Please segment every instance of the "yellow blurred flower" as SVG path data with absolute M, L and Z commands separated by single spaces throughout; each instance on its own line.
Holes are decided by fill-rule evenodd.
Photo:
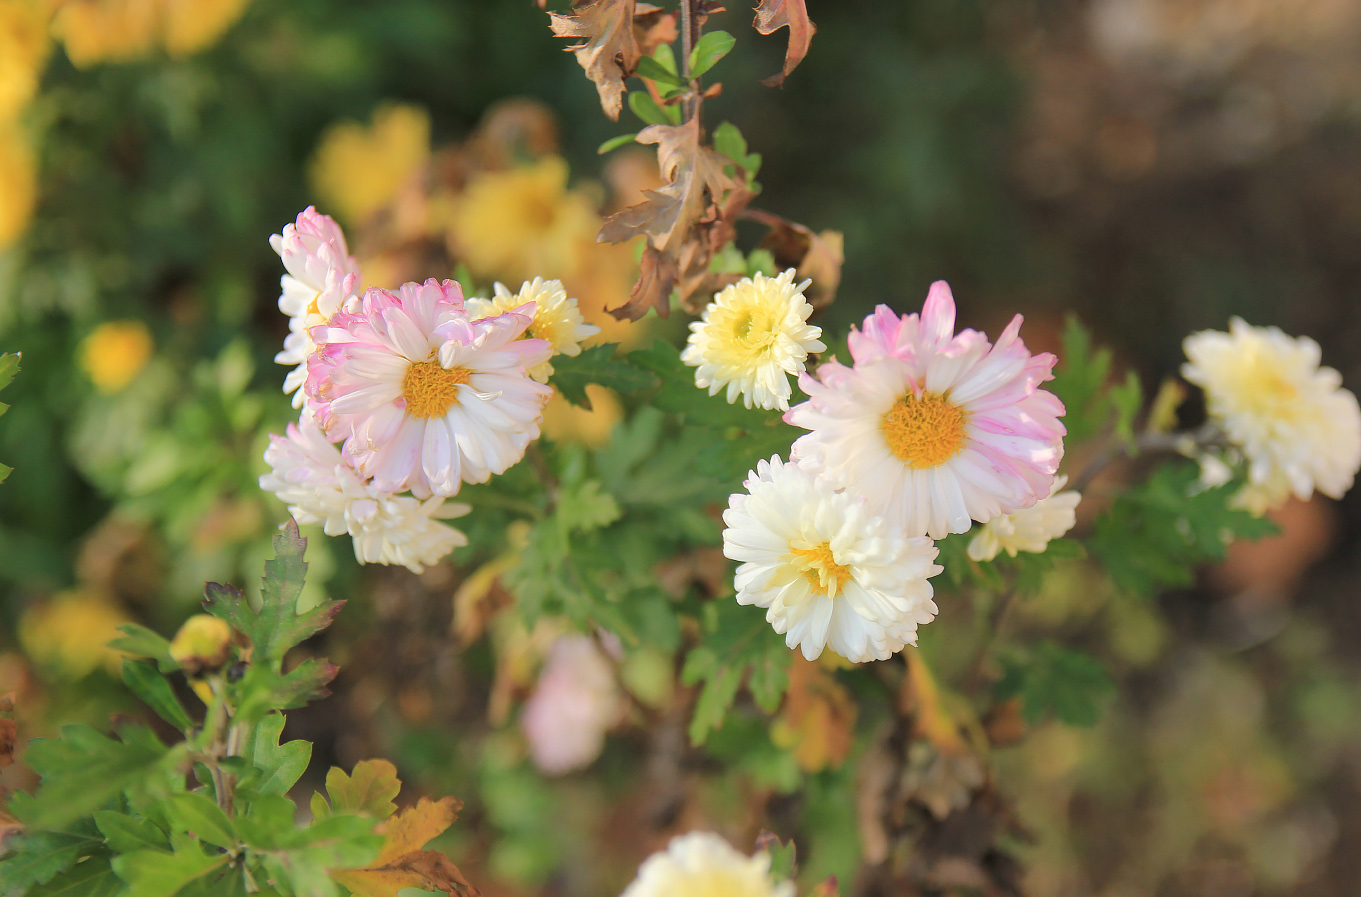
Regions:
M 596 384 L 590 384 L 585 388 L 593 407 L 589 410 L 572 405 L 556 392 L 544 408 L 541 429 L 543 435 L 559 443 L 579 443 L 589 447 L 599 447 L 608 442 L 615 425 L 622 417 L 622 405 L 614 392 Z
M 0 0 L 0 123 L 12 121 L 34 95 L 50 46 L 46 5 L 35 0 Z
M 36 161 L 24 135 L 16 126 L 0 124 L 0 250 L 13 243 L 23 232 L 34 207 L 37 191 Z
M 476 276 L 518 282 L 540 276 L 566 279 L 578 271 L 581 245 L 593 242 L 600 223 L 595 202 L 585 190 L 567 190 L 568 164 L 558 156 L 547 156 L 533 164 L 503 171 L 484 172 L 474 177 L 450 208 L 449 235 L 452 251 Z
M 370 127 L 350 121 L 333 124 L 323 135 L 310 165 L 310 179 L 320 198 L 349 222 L 359 222 L 392 201 L 403 187 L 422 170 L 429 157 L 430 122 L 427 111 L 411 105 L 390 104 L 377 108 Z
M 100 392 L 106 394 L 114 394 L 124 389 L 143 370 L 151 356 L 153 345 L 151 336 L 146 326 L 139 321 L 116 321 L 103 323 L 82 341 L 79 354 L 80 365 Z
M 73 64 L 80 67 L 106 61 L 125 61 L 146 56 L 159 46 L 173 57 L 186 56 L 212 45 L 240 18 L 250 0 L 68 0 L 58 8 L 52 30 L 62 41 Z
M 121 664 L 122 654 L 108 647 L 108 642 L 119 636 L 118 626 L 131 621 L 110 599 L 102 595 L 76 590 L 59 594 L 48 602 L 27 610 L 19 622 L 19 641 L 25 652 L 39 665 L 56 673 L 75 678 L 84 677 L 101 666 L 116 674 Z

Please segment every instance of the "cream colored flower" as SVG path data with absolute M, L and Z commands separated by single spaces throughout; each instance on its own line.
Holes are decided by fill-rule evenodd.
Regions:
M 474 297 L 466 300 L 465 306 L 472 319 L 490 317 L 514 310 L 530 302 L 535 303 L 533 321 L 526 332 L 526 337 L 546 340 L 552 346 L 553 354 L 576 356 L 581 352 L 581 342 L 600 333 L 600 328 L 585 323 L 576 300 L 568 297 L 561 281 L 536 277 L 531 281 L 524 282 L 518 293 L 513 294 L 500 282 L 494 283 L 494 296 L 489 299 Z M 540 383 L 546 383 L 554 371 L 550 359 L 527 370 L 528 374 Z
M 640 866 L 637 876 L 621 897 L 795 897 L 795 885 L 790 882 L 773 880 L 769 853 L 761 852 L 749 857 L 735 849 L 719 835 L 709 832 L 693 832 L 673 838 L 666 851 L 653 854 Z
M 1234 317 L 1229 332 L 1202 331 L 1187 337 L 1183 344 L 1189 361 L 1182 368 L 1183 377 L 1204 389 L 1209 417 L 1246 456 L 1249 479 L 1237 502 L 1259 514 L 1280 505 L 1292 494 L 1304 500 L 1316 490 L 1339 499 L 1352 485 L 1361 463 L 1361 409 L 1354 394 L 1341 386 L 1341 375 L 1332 368 L 1319 366 L 1321 351 L 1317 343 L 1307 338 L 1293 338 L 1274 327 L 1253 327 Z
M 1050 541 L 1062 537 L 1076 524 L 1075 510 L 1082 497 L 1077 491 L 1061 491 L 1067 480 L 1066 475 L 1056 478 L 1053 494 L 1030 507 L 995 518 L 984 524 L 968 545 L 968 556 L 975 561 L 990 561 L 1003 551 L 1013 558 L 1021 551 L 1039 553 L 1044 552 Z
M 791 389 L 788 376 L 803 373 L 808 354 L 825 351 L 826 347 L 820 340 L 821 328 L 805 323 L 813 310 L 803 293 L 810 281 L 794 285 L 795 270 L 789 269 L 773 279 L 759 273 L 722 289 L 704 311 L 701 320 L 690 324 L 691 335 L 680 359 L 686 364 L 697 367 L 695 384 L 715 395 L 726 386 L 726 400 L 731 404 L 741 395 L 746 406 L 788 411 Z

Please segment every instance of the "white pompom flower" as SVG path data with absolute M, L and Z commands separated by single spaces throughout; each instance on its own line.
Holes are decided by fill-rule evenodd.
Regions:
M 422 501 L 410 496 L 380 492 L 358 475 L 305 412 L 299 423 L 289 425 L 285 436 L 271 435 L 265 459 L 272 469 L 260 478 L 260 488 L 273 493 L 289 506 L 289 512 L 300 525 L 320 524 L 329 536 L 351 535 L 358 562 L 405 566 L 418 574 L 467 542 L 466 535 L 442 521 L 469 513 L 469 505 L 432 498 Z
M 771 858 L 764 850 L 750 857 L 738 851 L 719 835 L 711 832 L 691 832 L 672 839 L 665 851 L 655 853 L 642 863 L 634 880 L 623 893 L 622 897 L 795 897 L 795 886 L 792 882 L 775 880 L 771 873 Z
M 749 493 L 731 495 L 723 536 L 725 556 L 740 562 L 735 579 L 738 603 L 767 608 L 767 619 L 791 648 L 798 647 L 809 661 L 818 658 L 826 646 L 852 662 L 883 660 L 916 641 L 917 627 L 932 620 L 937 612 L 929 579 L 943 570 L 933 562 L 939 551 L 930 539 L 904 536 L 884 519 L 871 514 L 865 500 L 848 492 L 837 492 L 811 472 L 775 458 L 760 462 L 745 484 Z
M 1043 553 L 1051 541 L 1065 535 L 1076 523 L 1075 510 L 1082 498 L 1078 491 L 1061 491 L 1068 480 L 1066 476 L 1056 478 L 1053 494 L 1028 508 L 995 518 L 984 524 L 971 540 L 968 549 L 968 556 L 975 561 L 990 561 L 1003 551 L 1013 558 L 1020 552 Z
M 726 400 L 732 405 L 740 394 L 746 407 L 788 411 L 791 392 L 788 376 L 803 373 L 808 354 L 826 351 L 826 345 L 820 341 L 821 329 L 806 322 L 813 309 L 803 294 L 811 280 L 795 285 L 793 268 L 772 279 L 760 273 L 728 286 L 716 295 L 702 313 L 701 320 L 690 324 L 691 333 L 681 359 L 685 364 L 696 367 L 696 385 L 715 395 L 726 386 Z
M 466 309 L 473 320 L 490 317 L 512 311 L 530 302 L 534 303 L 533 321 L 526 330 L 526 337 L 545 340 L 550 344 L 554 355 L 576 356 L 580 354 L 582 342 L 600 333 L 599 327 L 585 323 L 576 299 L 569 297 L 560 280 L 545 280 L 541 277 L 536 277 L 531 281 L 524 282 L 518 293 L 513 294 L 500 282 L 494 283 L 494 296 L 489 299 L 474 297 L 466 299 Z M 527 370 L 528 375 L 545 384 L 554 371 L 551 361 L 545 361 Z
M 1183 343 L 1189 361 L 1182 368 L 1183 377 L 1204 389 L 1209 418 L 1246 457 L 1248 481 L 1237 501 L 1258 514 L 1282 504 L 1291 494 L 1307 500 L 1315 490 L 1338 499 L 1351 487 L 1361 463 L 1361 409 L 1354 394 L 1341 386 L 1341 374 L 1329 367 L 1320 367 L 1321 349 L 1309 338 L 1293 338 L 1274 327 L 1254 327 L 1235 317 L 1228 332 L 1202 331 L 1188 336 Z

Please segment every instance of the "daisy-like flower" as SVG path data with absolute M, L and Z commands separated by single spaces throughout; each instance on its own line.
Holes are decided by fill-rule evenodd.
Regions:
M 276 363 L 296 366 L 285 378 L 284 393 L 293 395 L 293 407 L 300 408 L 305 398 L 300 389 L 307 376 L 306 359 L 317 349 L 311 334 L 314 327 L 325 323 L 344 306 L 354 302 L 359 282 L 358 263 L 349 254 L 343 232 L 334 220 L 310 206 L 297 216 L 296 223 L 284 226 L 282 235 L 272 235 L 269 242 L 283 262 L 288 273 L 281 278 L 280 310 L 290 318 L 290 334 L 285 338 L 284 349 L 275 356 Z
M 1050 541 L 1061 537 L 1074 527 L 1076 520 L 1075 510 L 1081 499 L 1080 493 L 1073 491 L 1061 491 L 1068 480 L 1066 476 L 1056 478 L 1053 494 L 1029 508 L 995 518 L 985 523 L 969 543 L 968 556 L 975 561 L 990 561 L 1003 551 L 1013 558 L 1021 551 L 1039 553 L 1045 551 Z
M 795 441 L 791 456 L 801 465 L 826 477 L 836 488 L 847 488 L 865 497 L 872 511 L 902 525 L 908 535 L 936 538 L 968 531 L 974 519 L 981 522 L 1028 507 L 1050 494 L 1063 451 L 1062 402 L 1038 385 L 1052 378 L 1053 354 L 1032 355 L 1018 336 L 1022 318 L 1017 314 L 995 345 L 976 330 L 954 333 L 955 305 L 948 286 L 940 281 L 932 286 L 922 313 L 899 317 L 881 305 L 849 339 L 854 368 L 831 361 L 818 368 L 818 377 L 802 374 L 799 385 L 811 398 L 787 412 L 785 421 L 812 431 Z
M 1341 386 L 1341 374 L 1329 367 L 1320 367 L 1321 349 L 1311 338 L 1293 338 L 1274 327 L 1255 327 L 1233 317 L 1229 332 L 1203 331 L 1187 336 L 1183 345 L 1189 361 L 1182 368 L 1183 377 L 1204 389 L 1209 417 L 1247 457 L 1248 481 L 1239 501 L 1258 514 L 1283 503 L 1291 494 L 1307 500 L 1315 490 L 1338 499 L 1350 488 L 1361 465 L 1361 409 L 1354 394 Z
M 404 284 L 396 294 L 371 288 L 355 312 L 338 312 L 329 325 L 313 331 L 321 348 L 309 358 L 305 389 L 319 423 L 332 441 L 344 440 L 344 455 L 383 493 L 409 489 L 419 498 L 454 495 L 463 482 L 482 483 L 520 460 L 529 442 L 538 436 L 543 406 L 553 391 L 529 378 L 524 371 L 548 359 L 552 349 L 544 339 L 518 339 L 532 321 L 533 307 L 528 304 L 496 317 L 469 320 L 458 283 L 431 281 Z
M 826 345 L 819 340 L 821 328 L 806 323 L 813 309 L 802 293 L 811 281 L 794 284 L 795 270 L 790 269 L 772 279 L 760 273 L 723 288 L 705 308 L 700 321 L 691 323 L 688 344 L 680 357 L 685 364 L 697 367 L 695 384 L 715 395 L 726 386 L 726 400 L 732 405 L 740 394 L 746 407 L 788 410 L 791 391 L 788 376 L 803 373 L 809 353 L 825 351 Z
M 734 494 L 724 515 L 724 555 L 741 563 L 735 575 L 738 603 L 768 608 L 767 619 L 791 648 L 800 647 L 805 658 L 815 660 L 827 646 L 852 662 L 883 660 L 915 641 L 918 626 L 933 619 L 937 611 L 929 578 L 943 571 L 933 561 L 939 552 L 929 538 L 903 536 L 885 520 L 870 514 L 866 501 L 849 492 L 837 492 L 810 472 L 776 458 L 760 462 L 745 483 L 749 494 Z
M 748 856 L 738 851 L 719 835 L 709 832 L 691 832 L 672 839 L 665 851 L 655 853 L 642 863 L 634 880 L 623 893 L 622 897 L 794 897 L 796 891 L 793 882 L 775 880 L 772 875 L 770 855 L 764 851 Z
M 280 497 L 299 524 L 321 524 L 328 536 L 351 535 L 356 555 L 360 563 L 399 564 L 419 573 L 468 541 L 463 533 L 441 521 L 468 514 L 470 506 L 434 497 L 424 500 L 382 492 L 363 480 L 305 412 L 299 424 L 289 424 L 285 437 L 272 434 L 264 457 L 272 470 L 260 478 L 260 487 Z
M 471 317 L 478 319 L 504 313 L 523 306 L 527 303 L 534 303 L 533 321 L 526 332 L 529 337 L 546 340 L 551 346 L 553 354 L 576 356 L 581 353 L 581 342 L 601 332 L 600 328 L 585 323 L 576 300 L 568 297 L 561 281 L 536 277 L 522 285 L 518 293 L 513 294 L 500 282 L 494 283 L 494 296 L 490 299 L 474 297 L 467 299 L 466 308 Z M 546 383 L 554 371 L 551 361 L 545 361 L 528 370 L 529 375 L 541 383 Z

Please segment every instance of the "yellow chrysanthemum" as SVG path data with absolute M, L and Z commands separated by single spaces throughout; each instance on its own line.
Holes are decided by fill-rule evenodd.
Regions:
M 45 5 L 33 0 L 0 0 L 0 123 L 12 121 L 36 92 L 42 68 L 49 52 L 48 21 Z
M 0 125 L 0 250 L 13 243 L 24 231 L 36 201 L 37 186 L 36 165 L 33 153 L 21 131 L 13 126 Z
M 112 673 L 118 670 L 123 655 L 108 647 L 108 642 L 118 637 L 118 626 L 131 621 L 109 598 L 81 591 L 70 591 L 58 595 L 48 602 L 29 609 L 19 622 L 19 638 L 24 651 L 38 664 L 54 672 L 80 679 L 102 665 Z
M 518 293 L 513 294 L 500 282 L 494 283 L 494 296 L 489 299 L 474 297 L 467 299 L 466 306 L 473 318 L 491 317 L 510 311 L 530 302 L 535 303 L 534 320 L 525 333 L 526 338 L 541 339 L 549 342 L 555 355 L 577 356 L 581 353 L 581 342 L 600 333 L 600 328 L 585 323 L 575 299 L 569 298 L 561 282 L 537 277 L 522 285 Z M 526 372 L 539 382 L 546 383 L 554 370 L 550 359 L 530 369 Z
M 67 0 L 57 11 L 52 31 L 64 42 L 68 56 L 78 68 L 101 62 L 126 61 L 146 56 L 159 46 L 174 58 L 189 55 L 213 45 L 241 16 L 250 0 Z
M 523 281 L 539 273 L 568 278 L 578 269 L 578 250 L 583 242 L 593 240 L 600 224 L 593 199 L 583 190 L 567 190 L 568 169 L 565 160 L 549 155 L 534 164 L 505 171 L 486 172 L 474 178 L 450 209 L 450 239 L 452 251 L 478 277 Z
M 558 443 L 577 443 L 593 448 L 602 446 L 608 442 L 615 426 L 623 416 L 622 405 L 614 392 L 596 384 L 590 384 L 585 388 L 592 405 L 590 410 L 573 405 L 556 393 L 544 407 L 541 431 L 544 436 Z
M 419 107 L 402 104 L 389 104 L 377 108 L 369 127 L 353 122 L 341 122 L 330 127 L 322 137 L 310 166 L 311 180 L 320 197 L 347 221 L 358 222 L 387 205 L 423 169 L 429 156 L 430 124 L 428 113 Z
M 145 367 L 152 353 L 153 345 L 150 333 L 145 325 L 136 321 L 116 321 L 102 324 L 81 342 L 79 361 L 81 366 L 97 389 L 103 394 L 114 394 L 126 388 Z

